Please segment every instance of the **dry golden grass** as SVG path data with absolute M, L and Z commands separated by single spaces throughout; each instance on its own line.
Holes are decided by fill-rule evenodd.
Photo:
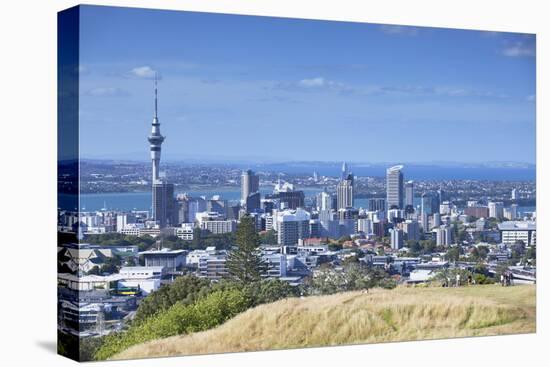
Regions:
M 535 312 L 536 286 L 518 286 L 503 288 L 498 285 L 455 288 L 408 288 L 402 287 L 392 290 L 374 289 L 368 293 L 350 292 L 327 296 L 287 299 L 250 309 L 216 328 L 208 331 L 158 340 L 134 346 L 117 355 L 112 359 L 121 359 L 278 349 L 429 339 L 535 332 L 536 325 Z

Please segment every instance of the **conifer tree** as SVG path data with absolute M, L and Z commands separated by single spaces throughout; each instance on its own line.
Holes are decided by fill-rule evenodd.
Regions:
M 247 215 L 241 219 L 236 232 L 236 243 L 237 247 L 230 251 L 228 256 L 226 265 L 229 273 L 234 279 L 244 283 L 250 283 L 261 279 L 261 275 L 266 271 L 266 265 L 261 257 L 259 249 L 259 237 L 256 231 L 254 218 Z

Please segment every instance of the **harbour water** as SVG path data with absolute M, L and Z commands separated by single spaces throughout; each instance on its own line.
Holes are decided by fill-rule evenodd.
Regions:
M 151 210 L 151 192 L 130 192 L 128 193 L 109 193 L 87 194 L 82 194 L 80 198 L 81 211 L 115 210 L 120 211 L 145 210 Z M 187 194 L 193 197 L 205 196 L 206 198 L 210 198 L 214 195 L 220 195 L 222 199 L 228 200 L 231 203 L 237 203 L 240 198 L 240 188 L 222 188 L 217 189 L 198 191 L 186 191 Z M 317 188 L 298 188 L 304 192 L 306 198 L 312 198 L 322 190 Z M 355 207 L 360 208 L 367 208 L 368 198 L 357 198 L 355 201 Z M 518 206 L 519 213 L 532 212 L 537 209 L 533 206 Z M 272 192 L 272 187 L 263 187 L 259 190 L 263 196 Z M 420 198 L 415 198 L 415 206 L 420 205 Z

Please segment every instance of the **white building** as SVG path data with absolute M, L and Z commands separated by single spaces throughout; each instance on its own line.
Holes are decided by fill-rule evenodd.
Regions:
M 509 221 L 498 224 L 499 230 L 501 234 L 501 242 L 507 245 L 512 245 L 516 243 L 516 241 L 522 241 L 527 246 L 532 246 L 536 245 L 536 222 L 532 221 Z
M 200 212 L 196 214 L 196 220 L 198 225 L 200 229 L 209 231 L 214 234 L 219 234 L 228 233 L 236 231 L 237 224 L 235 220 L 224 220 L 220 214 L 216 212 Z
M 192 223 L 183 223 L 182 222 L 181 227 L 175 228 L 175 235 L 179 238 L 183 240 L 190 241 L 192 241 L 194 237 L 194 224 Z
M 438 228 L 434 229 L 434 232 L 436 232 L 436 244 L 439 246 L 447 246 L 452 244 L 452 228 L 449 227 L 445 225 L 443 225 Z
M 368 236 L 372 234 L 373 232 L 373 221 L 367 218 L 360 218 L 358 219 L 357 220 L 357 231 L 363 233 Z
M 271 278 L 276 278 L 285 277 L 287 273 L 287 256 L 284 254 L 280 254 L 271 254 L 262 256 L 263 260 L 264 260 L 267 266 L 266 277 Z
M 215 247 L 208 247 L 204 250 L 194 250 L 190 252 L 187 254 L 186 263 L 187 266 L 198 267 L 200 260 L 216 254 L 216 250 Z
M 413 240 L 417 241 L 420 240 L 420 227 L 418 221 L 408 220 L 403 224 L 403 230 L 406 235 L 408 241 L 409 240 Z
M 300 208 L 293 210 L 285 210 L 277 213 L 278 244 L 284 246 L 293 246 L 297 244 L 299 239 L 304 239 L 309 237 L 309 228 L 310 214 L 306 211 Z
M 389 230 L 390 234 L 391 244 L 391 248 L 395 250 L 397 250 L 403 247 L 404 238 L 404 234 L 403 230 L 393 228 Z
M 118 213 L 116 217 L 116 224 L 117 232 L 121 232 L 123 228 L 125 228 L 128 224 L 132 224 L 136 223 L 137 219 L 136 215 L 132 213 Z
M 504 206 L 502 202 L 490 202 L 488 203 L 489 213 L 489 217 L 496 218 L 503 218 L 503 210 Z
M 205 278 L 212 280 L 219 280 L 228 277 L 229 275 L 226 265 L 226 261 L 227 259 L 226 255 L 212 255 L 200 258 L 198 267 L 199 271 L 199 276 Z

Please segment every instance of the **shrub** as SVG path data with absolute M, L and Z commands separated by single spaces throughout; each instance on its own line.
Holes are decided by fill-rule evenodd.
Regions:
M 199 298 L 206 295 L 211 291 L 209 287 L 210 281 L 193 276 L 189 275 L 176 278 L 172 284 L 162 287 L 142 300 L 137 311 L 133 323 L 140 323 L 157 313 L 164 311 L 178 302 L 184 305 L 190 304 Z
M 104 360 L 131 346 L 155 339 L 164 338 L 175 335 L 201 331 L 212 328 L 221 324 L 230 318 L 250 307 L 251 301 L 244 291 L 236 289 L 215 291 L 192 304 L 185 305 L 181 301 L 175 304 L 165 311 L 158 313 L 142 322 L 131 326 L 127 332 L 110 335 L 106 337 L 104 342 L 95 355 L 95 360 Z
M 290 286 L 287 282 L 276 279 L 269 279 L 249 284 L 243 288 L 251 300 L 253 306 L 261 304 L 274 302 L 283 298 L 299 296 L 302 288 Z

